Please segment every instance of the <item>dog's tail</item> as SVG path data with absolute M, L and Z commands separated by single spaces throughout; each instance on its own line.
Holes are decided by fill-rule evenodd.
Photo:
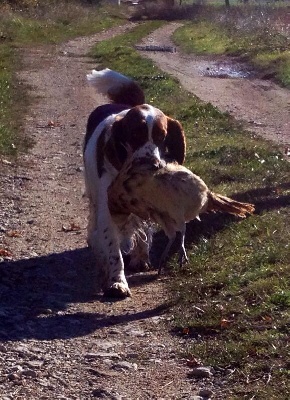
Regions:
M 215 212 L 224 212 L 232 214 L 240 217 L 245 218 L 247 214 L 253 214 L 255 208 L 253 204 L 239 202 L 230 198 L 210 192 L 208 194 L 208 200 L 207 207 L 205 211 L 208 212 L 212 211 Z
M 90 85 L 96 88 L 97 91 L 105 95 L 110 99 L 112 103 L 128 105 L 133 107 L 134 106 L 140 105 L 145 103 L 145 98 L 143 90 L 140 87 L 135 81 L 115 71 L 114 71 L 107 68 L 100 71 L 92 70 L 92 73 L 87 75 L 87 79 Z

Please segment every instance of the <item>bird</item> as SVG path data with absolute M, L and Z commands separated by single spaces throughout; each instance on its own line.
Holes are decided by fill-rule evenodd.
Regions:
M 254 213 L 255 205 L 248 203 L 243 203 L 211 191 L 203 180 L 189 169 L 176 163 L 165 163 L 159 164 L 154 160 L 142 158 L 133 159 L 129 157 L 111 184 L 108 189 L 108 202 L 111 215 L 116 222 L 126 216 L 134 214 L 140 218 L 158 224 L 163 230 L 168 239 L 168 243 L 160 258 L 158 272 L 159 276 L 169 251 L 175 239 L 177 232 L 181 232 L 181 240 L 179 252 L 179 266 L 188 260 L 184 243 L 185 239 L 186 223 L 199 217 L 201 213 L 216 212 L 225 212 L 243 218 Z

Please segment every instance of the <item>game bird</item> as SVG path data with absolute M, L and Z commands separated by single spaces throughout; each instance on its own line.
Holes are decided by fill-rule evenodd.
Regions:
M 181 265 L 188 260 L 184 244 L 186 223 L 199 217 L 200 214 L 208 212 L 225 212 L 243 218 L 248 214 L 252 214 L 255 209 L 253 204 L 243 203 L 221 195 L 211 192 L 203 180 L 185 167 L 175 163 L 159 165 L 147 159 L 129 159 L 123 167 L 108 189 L 109 209 L 117 224 L 131 213 L 136 215 L 142 219 L 151 221 L 161 226 L 169 240 L 159 262 L 159 275 L 178 231 L 181 233 L 181 241 L 179 253 L 179 264 Z

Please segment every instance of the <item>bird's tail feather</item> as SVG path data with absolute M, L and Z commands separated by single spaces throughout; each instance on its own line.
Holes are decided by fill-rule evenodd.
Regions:
M 255 210 L 254 204 L 239 202 L 230 198 L 211 192 L 209 192 L 208 197 L 208 202 L 206 211 L 208 212 L 212 211 L 213 212 L 224 212 L 232 214 L 240 217 L 245 218 L 247 214 L 253 214 Z
M 91 74 L 88 74 L 87 77 L 88 83 L 96 89 L 100 93 L 107 96 L 112 103 L 129 105 L 133 107 L 139 105 L 144 104 L 145 102 L 144 92 L 137 83 L 133 80 L 115 71 L 114 71 L 107 68 L 100 71 L 92 70 Z

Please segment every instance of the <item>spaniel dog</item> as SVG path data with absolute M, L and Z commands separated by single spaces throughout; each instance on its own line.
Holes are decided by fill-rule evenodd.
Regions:
M 86 193 L 89 200 L 90 213 L 88 227 L 88 244 L 93 249 L 99 269 L 102 273 L 104 295 L 122 298 L 131 295 L 125 276 L 123 254 L 130 251 L 130 266 L 135 267 L 149 262 L 149 237 L 144 230 L 133 238 L 136 227 L 142 226 L 142 221 L 135 215 L 126 216 L 120 221 L 113 220 L 108 205 L 108 199 L 107 190 L 128 157 L 147 159 L 158 168 L 168 160 L 182 164 L 185 156 L 185 137 L 181 124 L 176 120 L 168 117 L 160 110 L 146 103 L 143 91 L 135 81 L 117 72 L 107 69 L 100 71 L 93 70 L 91 74 L 87 75 L 88 82 L 100 93 L 104 94 L 110 99 L 111 103 L 99 106 L 89 115 L 84 143 L 84 158 Z

